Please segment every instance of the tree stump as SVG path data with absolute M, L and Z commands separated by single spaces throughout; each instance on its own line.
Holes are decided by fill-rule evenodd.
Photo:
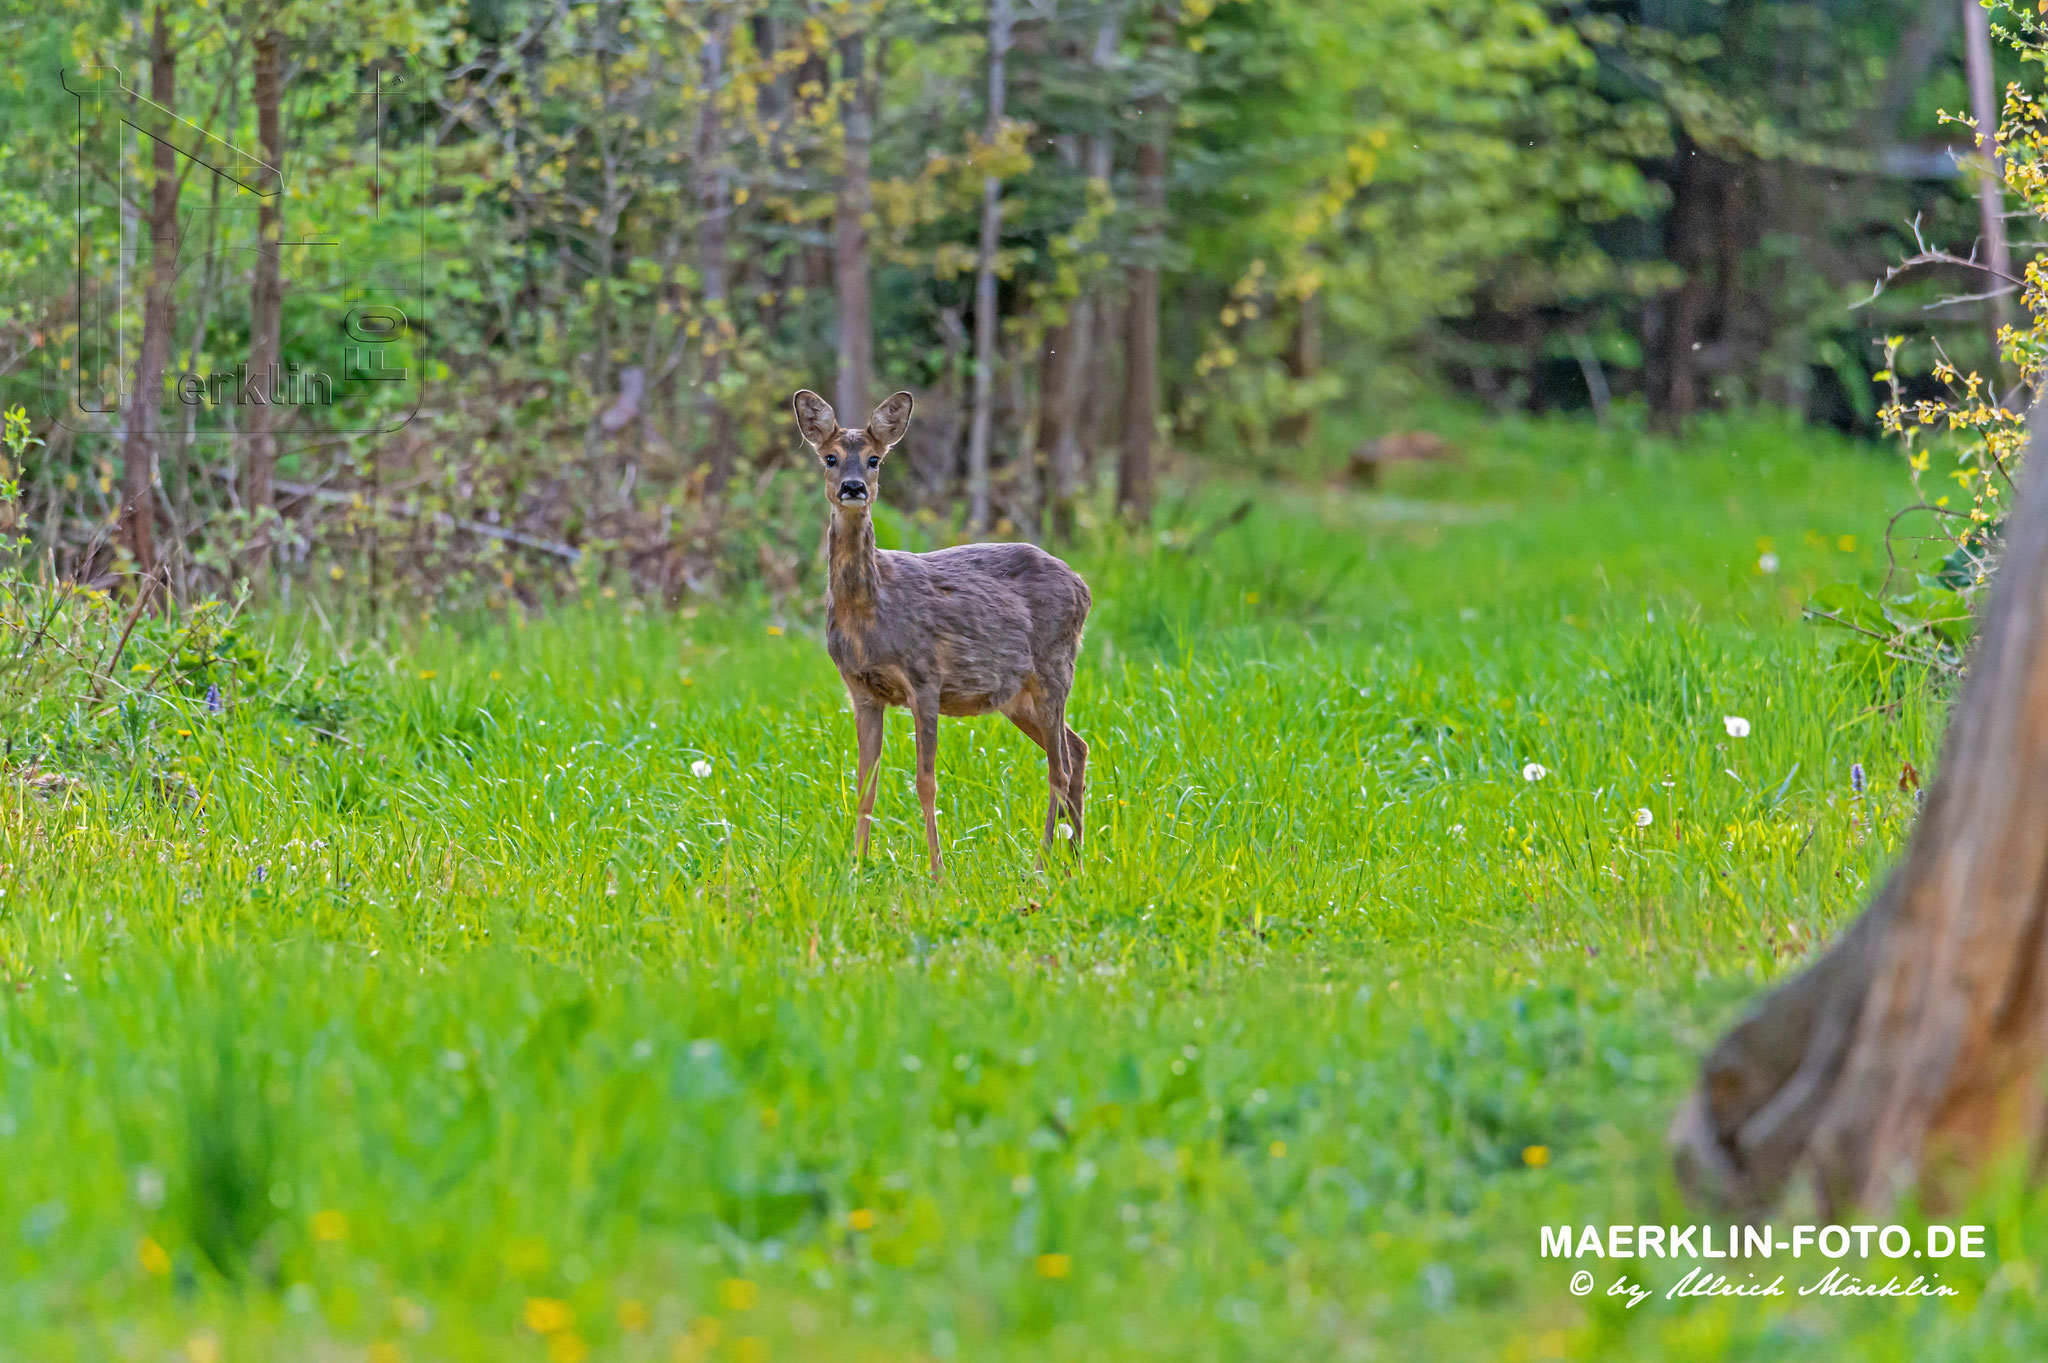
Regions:
M 1915 1188 L 1941 1203 L 1955 1174 L 2024 1139 L 2039 1159 L 2048 1122 L 2041 1076 L 2048 1053 L 2048 975 L 2043 917 L 2048 917 L 2048 449 L 2039 420 L 1973 660 L 1952 716 L 1938 771 L 1904 858 L 1858 920 L 1810 967 L 1760 1000 L 1705 1058 L 1701 1080 L 1674 1120 L 1669 1139 L 1681 1181 L 1693 1195 L 1755 1213 L 1769 1208 L 1795 1176 L 1811 1176 L 1823 1212 L 1832 1219 L 1849 1206 L 1881 1208 Z

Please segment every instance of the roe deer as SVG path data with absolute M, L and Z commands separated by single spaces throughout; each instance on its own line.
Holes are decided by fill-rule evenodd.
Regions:
M 903 706 L 914 716 L 918 790 L 933 876 L 943 872 L 935 812 L 938 717 L 1003 713 L 1047 753 L 1050 797 L 1044 837 L 1052 846 L 1062 806 L 1071 817 L 1075 851 L 1082 845 L 1087 745 L 1066 722 L 1066 707 L 1091 596 L 1083 579 L 1062 561 L 1029 543 L 974 543 L 921 554 L 878 550 L 871 519 L 883 460 L 908 430 L 913 405 L 910 393 L 898 392 L 879 405 L 864 430 L 844 430 L 826 400 L 804 389 L 792 399 L 799 431 L 821 460 L 831 517 L 828 528 L 827 647 L 851 695 L 858 739 L 856 854 L 866 854 L 886 707 Z

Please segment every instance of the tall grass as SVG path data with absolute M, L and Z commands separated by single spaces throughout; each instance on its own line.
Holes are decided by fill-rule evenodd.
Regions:
M 376 1359 L 1173 1358 L 1431 1357 L 1488 1346 L 1507 1356 L 1774 1357 L 1807 1330 L 1854 1351 L 1895 1336 L 1961 1358 L 2039 1344 L 2029 1317 L 1990 1295 L 1947 1308 L 1847 1307 L 1803 1314 L 1577 1303 L 1535 1247 L 1542 1222 L 1684 1219 L 1660 1157 L 1661 1128 L 1715 1022 L 1840 925 L 1898 849 L 1914 808 L 1899 775 L 1932 768 L 1940 699 L 1914 686 L 1876 697 L 1829 669 L 1796 609 L 1824 581 L 1876 577 L 1897 478 L 1881 457 L 1766 423 L 1714 427 L 1681 448 L 1556 424 L 1478 429 L 1469 468 L 1411 473 L 1386 495 L 1214 486 L 1188 499 L 1165 543 L 1101 542 L 1078 557 L 1097 595 L 1073 715 L 1091 745 L 1089 843 L 1080 866 L 1034 870 L 1045 781 L 1036 750 L 998 719 L 942 726 L 939 800 L 950 878 L 925 878 L 905 722 L 891 718 L 873 857 L 851 859 L 851 724 L 812 617 L 762 604 L 666 615 L 599 601 L 534 617 L 415 626 L 372 644 L 275 620 L 265 676 L 220 707 L 143 715 L 154 764 L 100 766 L 67 797 L 16 783 L 0 804 L 0 1265 L 0 1358 Z M 190 790 L 136 774 L 170 766 Z

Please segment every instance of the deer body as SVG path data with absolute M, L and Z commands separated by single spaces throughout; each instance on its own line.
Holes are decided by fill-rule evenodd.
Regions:
M 907 428 L 911 399 L 900 393 L 883 404 L 864 431 L 844 431 L 822 399 L 805 390 L 794 401 L 801 431 L 825 464 L 833 515 L 828 527 L 827 647 L 853 703 L 859 751 L 856 850 L 866 851 L 886 707 L 910 709 L 916 732 L 917 781 L 933 875 L 942 871 L 935 813 L 937 718 L 1002 712 L 1047 753 L 1050 796 L 1044 838 L 1052 844 L 1063 808 L 1070 816 L 1077 851 L 1084 833 L 1086 743 L 1066 724 L 1066 704 L 1091 598 L 1084 580 L 1063 562 L 1031 544 L 972 544 L 921 554 L 878 550 L 869 513 L 882 459 Z

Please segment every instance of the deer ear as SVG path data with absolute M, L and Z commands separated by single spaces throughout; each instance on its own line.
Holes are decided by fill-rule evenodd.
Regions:
M 840 429 L 833 408 L 819 395 L 809 390 L 798 390 L 793 398 L 793 407 L 801 436 L 815 449 L 820 447 Z
M 875 411 L 867 427 L 867 433 L 871 441 L 886 450 L 897 444 L 905 435 L 912 415 L 913 397 L 908 391 L 899 391 L 884 401 Z

